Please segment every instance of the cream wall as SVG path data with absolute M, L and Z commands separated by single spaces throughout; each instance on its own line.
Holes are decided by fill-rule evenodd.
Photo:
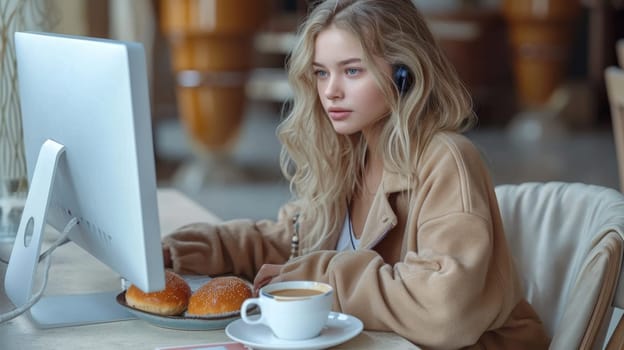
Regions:
M 48 0 L 52 3 L 53 11 L 53 16 L 57 16 L 57 18 L 50 31 L 64 34 L 79 35 L 88 35 L 87 10 L 87 0 Z

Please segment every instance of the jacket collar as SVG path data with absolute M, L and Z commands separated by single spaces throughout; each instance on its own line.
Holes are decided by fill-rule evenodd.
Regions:
M 392 208 L 388 200 L 389 193 L 387 192 L 380 186 L 380 187 L 376 194 L 367 217 L 363 232 L 360 238 L 360 247 L 364 249 L 371 249 L 384 238 L 387 233 L 397 224 L 397 217 Z
M 391 172 L 384 170 L 382 176 L 382 184 L 379 190 L 384 192 L 387 195 L 397 192 L 401 192 L 409 190 L 409 189 L 414 190 L 414 184 L 416 183 L 414 180 L 408 181 L 408 178 L 404 176 L 397 173 Z
M 404 176 L 384 170 L 382 176 L 382 180 L 373 200 L 360 240 L 360 247 L 364 249 L 371 249 L 379 243 L 393 227 L 397 226 L 398 220 L 396 214 L 392 208 L 388 198 L 392 193 L 405 191 L 409 189 L 411 185 Z M 328 240 L 329 247 L 326 249 L 334 249 L 338 238 L 341 234 L 340 230 L 332 235 L 332 239 Z M 347 207 L 345 204 L 341 212 L 341 217 L 345 218 Z
M 396 173 L 392 173 L 384 170 L 382 176 L 382 181 L 374 197 L 360 240 L 360 247 L 364 249 L 371 249 L 384 238 L 387 233 L 397 224 L 398 220 L 396 214 L 392 208 L 388 199 L 392 193 L 407 191 L 415 181 L 408 182 L 406 178 Z M 328 250 L 334 250 L 341 234 L 342 226 L 340 224 L 336 231 L 331 234 L 329 238 L 325 241 L 321 249 Z M 340 208 L 337 214 L 344 220 L 348 209 L 345 202 Z M 302 223 L 302 232 L 305 232 L 306 223 Z

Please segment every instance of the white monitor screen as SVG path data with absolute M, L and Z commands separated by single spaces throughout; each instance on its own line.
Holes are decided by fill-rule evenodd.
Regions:
M 143 46 L 137 43 L 44 33 L 16 33 L 15 40 L 24 137 L 27 165 L 31 186 L 12 255 L 5 282 L 7 293 L 12 289 L 10 275 L 29 273 L 15 266 L 16 247 L 23 248 L 18 235 L 30 217 L 36 226 L 42 215 L 47 224 L 61 231 L 73 216 L 79 220 L 69 236 L 71 240 L 126 279 L 145 291 L 164 289 L 164 273 L 161 249 L 147 74 Z M 45 156 L 49 151 L 44 145 L 48 139 L 64 148 L 55 155 Z M 36 207 L 34 201 L 47 203 L 43 209 Z M 17 303 L 25 302 L 18 297 Z

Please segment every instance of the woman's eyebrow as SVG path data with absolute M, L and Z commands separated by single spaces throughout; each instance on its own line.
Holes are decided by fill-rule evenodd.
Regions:
M 339 66 L 343 66 L 348 65 L 354 63 L 359 63 L 363 61 L 359 58 L 350 58 L 338 62 L 338 63 Z M 312 65 L 322 67 L 324 67 L 324 65 L 320 63 L 316 62 L 312 62 Z

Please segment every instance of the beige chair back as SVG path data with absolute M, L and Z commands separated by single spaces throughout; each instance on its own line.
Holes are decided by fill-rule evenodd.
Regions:
M 620 190 L 624 193 L 624 69 L 616 67 L 608 67 L 605 71 L 605 78 L 607 93 L 610 105 L 613 133 L 616 150 L 616 152 L 620 182 Z
M 624 195 L 616 190 L 598 186 L 575 183 L 551 182 L 496 186 L 496 192 L 507 239 L 523 283 L 526 298 L 531 303 L 542 320 L 547 331 L 552 338 L 551 349 L 600 349 L 603 345 L 614 307 L 624 307 L 624 279 L 620 279 L 622 256 L 624 249 Z
M 624 193 L 624 39 L 619 39 L 616 45 L 619 67 L 610 67 L 605 70 L 605 79 L 608 97 L 610 105 L 612 124 L 617 158 L 620 183 L 620 190 Z M 624 349 L 624 319 L 612 320 L 612 327 L 615 326 L 613 333 L 607 347 L 608 350 L 619 350 Z M 615 304 L 619 304 L 619 308 L 624 308 L 624 288 L 619 289 Z

